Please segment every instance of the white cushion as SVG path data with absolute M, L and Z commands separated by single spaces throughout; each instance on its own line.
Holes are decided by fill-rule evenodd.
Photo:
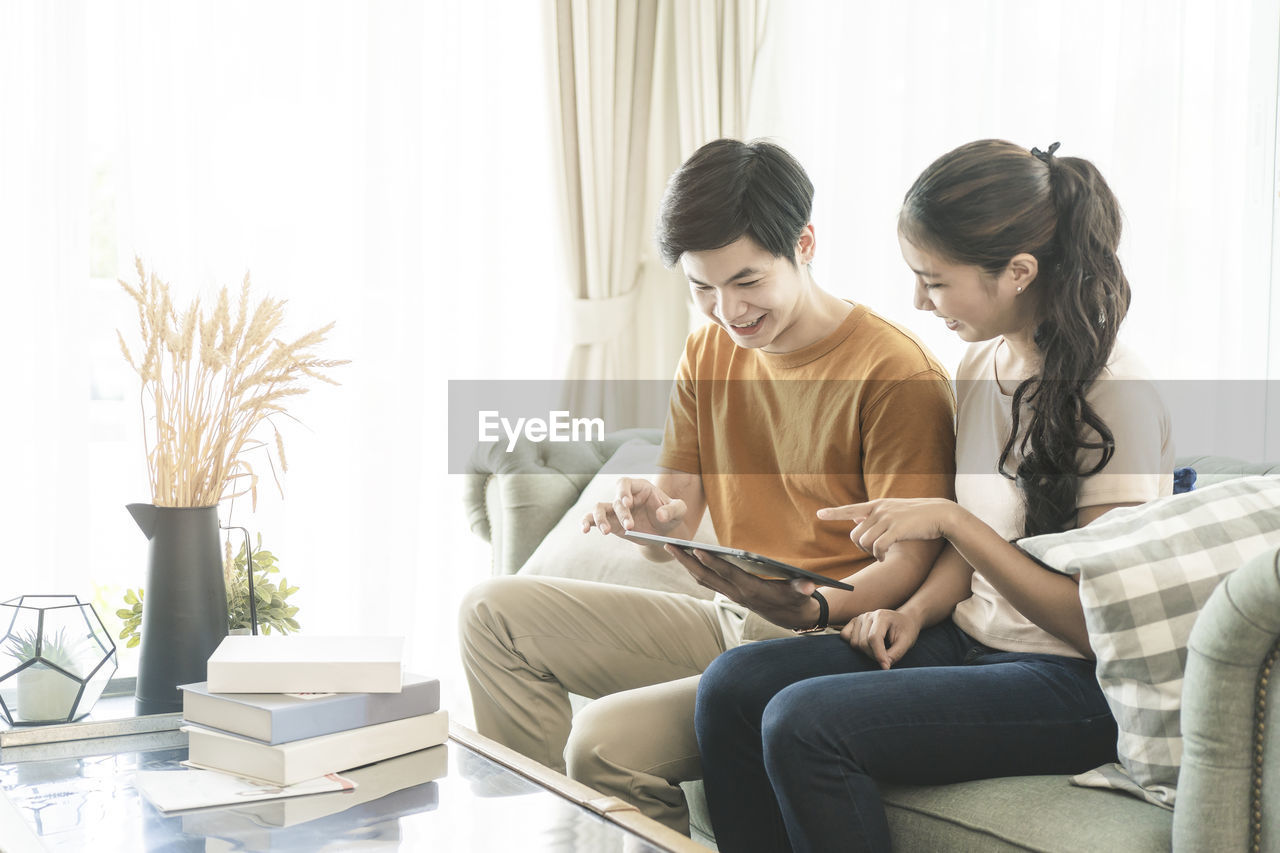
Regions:
M 1100 683 L 1119 728 L 1117 751 L 1120 762 L 1075 778 L 1077 784 L 1126 790 L 1158 805 L 1173 808 L 1182 750 L 1180 722 L 1181 691 L 1192 624 L 1219 582 L 1252 557 L 1280 543 L 1280 477 L 1247 477 L 1113 511 L 1081 529 L 1023 539 L 1018 544 L 1024 551 L 1053 570 L 1080 577 L 1080 595 Z
M 583 491 L 577 501 L 546 536 L 518 573 L 528 575 L 561 577 L 618 584 L 648 589 L 686 594 L 705 599 L 712 598 L 712 591 L 697 584 L 683 567 L 673 560 L 657 564 L 645 557 L 640 547 L 615 535 L 603 535 L 594 529 L 584 535 L 580 522 L 600 501 L 611 500 L 616 492 L 617 480 L 621 477 L 641 477 L 652 481 L 657 471 L 656 459 L 661 446 L 635 439 L 620 446 Z M 705 513 L 693 540 L 713 543 L 717 542 L 709 513 Z

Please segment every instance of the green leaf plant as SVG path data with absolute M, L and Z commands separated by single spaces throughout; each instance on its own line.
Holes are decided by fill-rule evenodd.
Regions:
M 288 603 L 287 599 L 299 590 L 298 586 L 290 586 L 282 574 L 276 583 L 267 577 L 281 573 L 275 555 L 263 549 L 260 533 L 252 557 L 254 573 L 254 594 L 258 627 L 263 634 L 270 634 L 273 629 L 283 634 L 299 630 L 300 626 L 295 617 L 299 608 Z M 249 589 L 247 568 L 248 558 L 246 547 L 242 546 L 239 553 L 224 569 L 224 580 L 226 587 L 229 630 L 248 629 L 250 625 Z M 128 607 L 116 610 L 116 614 L 125 624 L 118 637 L 126 642 L 126 647 L 132 648 L 140 644 L 144 590 L 127 589 L 123 600 Z
M 132 589 L 127 589 L 124 596 L 124 602 L 129 607 L 116 610 L 116 616 L 123 621 L 123 628 L 117 639 L 126 640 L 126 648 L 135 648 L 140 642 L 140 628 L 142 620 L 142 609 L 143 591 L 140 587 L 136 592 Z
M 262 550 L 261 534 L 257 538 L 257 546 L 252 555 L 257 623 L 264 634 L 270 634 L 273 628 L 283 634 L 299 630 L 300 626 L 294 617 L 298 611 L 298 607 L 288 604 L 286 599 L 298 591 L 298 587 L 290 585 L 282 574 L 277 585 L 268 580 L 267 575 L 280 573 L 275 556 L 269 551 Z M 229 629 L 250 628 L 250 616 L 247 567 L 248 557 L 245 546 L 242 546 L 226 578 L 229 620 Z

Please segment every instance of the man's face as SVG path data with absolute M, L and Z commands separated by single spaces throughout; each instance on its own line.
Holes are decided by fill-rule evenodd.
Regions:
M 764 349 L 771 352 L 789 352 L 811 342 L 798 340 L 795 327 L 804 305 L 809 281 L 807 268 L 782 257 L 773 256 L 745 235 L 721 249 L 683 253 L 680 263 L 689 282 L 694 302 L 702 313 L 727 331 L 737 346 Z M 806 241 L 811 246 L 813 234 L 807 228 L 796 251 L 801 260 L 806 260 Z

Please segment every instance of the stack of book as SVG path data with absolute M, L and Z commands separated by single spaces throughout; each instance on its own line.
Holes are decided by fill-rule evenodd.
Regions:
M 439 709 L 439 680 L 401 673 L 402 639 L 379 637 L 321 637 L 289 636 L 227 637 L 208 661 L 208 681 L 183 686 L 183 717 L 189 738 L 189 764 L 284 786 L 440 745 L 448 738 L 447 712 Z

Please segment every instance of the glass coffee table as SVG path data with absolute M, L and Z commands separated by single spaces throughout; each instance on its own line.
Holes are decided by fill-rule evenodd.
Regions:
M 135 770 L 178 770 L 187 753 L 185 744 L 148 748 L 134 739 L 120 738 L 121 751 L 110 751 L 111 739 L 104 740 L 100 754 L 6 762 L 0 749 L 0 847 L 4 852 L 93 850 L 99 853 L 143 851 L 366 851 L 601 851 L 705 853 L 706 848 L 652 820 L 622 802 L 602 795 L 463 727 L 453 725 L 447 745 L 343 773 L 358 782 L 356 790 L 173 814 L 160 813 L 133 787 Z

